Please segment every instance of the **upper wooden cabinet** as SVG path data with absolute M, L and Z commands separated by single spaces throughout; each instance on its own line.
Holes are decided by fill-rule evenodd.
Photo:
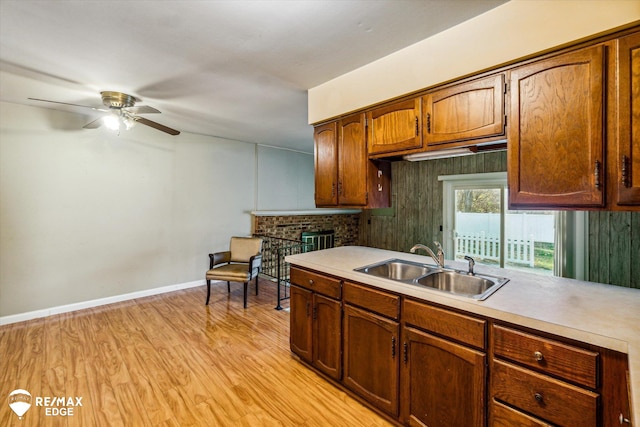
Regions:
M 505 138 L 505 120 L 504 99 L 505 89 L 503 73 L 451 86 L 429 93 L 423 97 L 423 140 L 427 146 L 438 146 L 449 143 L 476 140 L 489 141 Z M 465 145 L 461 143 L 447 145 Z
M 600 207 L 604 205 L 605 172 L 604 167 L 604 106 L 605 46 L 596 45 L 521 66 L 510 71 L 510 114 L 508 160 L 509 206 L 526 208 L 547 207 Z
M 366 141 L 364 112 L 346 117 L 338 121 L 316 127 L 314 132 L 315 148 L 315 199 L 317 207 L 388 207 L 390 199 L 390 166 L 387 162 L 379 161 L 375 162 L 368 159 Z
M 618 109 L 619 113 L 619 120 L 617 148 L 615 155 L 616 171 L 617 205 L 640 205 L 640 32 L 619 39 L 618 65 L 619 79 Z
M 334 206 L 338 204 L 338 195 L 337 191 L 338 179 L 338 155 L 337 132 L 337 122 L 332 122 L 327 124 L 315 127 L 314 132 L 314 140 L 315 182 L 315 201 L 317 206 Z
M 368 142 L 368 151 L 370 156 L 392 153 L 395 155 L 403 152 L 422 148 L 421 121 L 421 98 L 417 98 L 373 109 L 367 112 Z

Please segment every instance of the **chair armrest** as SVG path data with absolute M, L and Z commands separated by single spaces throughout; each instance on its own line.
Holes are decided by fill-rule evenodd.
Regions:
M 258 274 L 261 267 L 262 255 L 263 254 L 259 254 L 252 256 L 249 261 L 248 267 L 248 271 L 250 275 L 250 277 L 253 277 Z
M 216 265 L 223 263 L 227 263 L 230 262 L 231 256 L 231 252 L 229 251 L 225 251 L 223 252 L 219 252 L 211 254 L 209 254 L 210 261 L 210 265 L 209 269 L 211 269 Z

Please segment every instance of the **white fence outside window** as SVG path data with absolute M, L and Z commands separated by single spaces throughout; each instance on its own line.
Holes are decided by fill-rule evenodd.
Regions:
M 499 262 L 500 254 L 500 240 L 499 236 L 486 236 L 484 232 L 478 233 L 469 233 L 465 234 L 457 233 L 455 239 L 455 258 L 463 258 L 465 255 Z M 530 235 L 525 239 L 506 239 L 505 256 L 506 262 L 510 263 L 523 264 L 534 268 L 534 236 Z

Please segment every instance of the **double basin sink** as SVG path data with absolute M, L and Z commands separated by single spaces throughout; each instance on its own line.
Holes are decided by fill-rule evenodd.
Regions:
M 478 300 L 484 300 L 510 280 L 510 279 L 483 274 L 469 274 L 468 272 L 398 259 L 391 259 L 374 264 L 354 269 L 356 271 L 377 277 L 429 288 Z

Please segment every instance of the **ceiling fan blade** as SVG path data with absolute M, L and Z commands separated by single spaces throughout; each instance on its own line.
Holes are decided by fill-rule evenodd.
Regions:
M 96 111 L 107 112 L 110 110 L 97 108 L 94 107 L 77 104 L 63 102 L 47 100 L 43 99 L 33 98 L 29 98 L 27 99 L 34 100 L 44 102 L 54 103 L 59 104 L 73 106 L 87 108 L 89 108 Z
M 147 119 L 142 117 L 135 116 L 134 119 L 138 122 L 169 134 L 172 135 L 179 135 L 180 131 L 173 129 L 153 121 Z
M 161 113 L 160 111 L 152 107 L 148 106 L 139 106 L 135 107 L 131 107 L 123 108 L 127 111 L 133 114 L 144 114 Z
M 102 119 L 104 118 L 101 117 L 83 126 L 84 129 L 94 129 L 99 128 L 102 124 L 103 120 Z

